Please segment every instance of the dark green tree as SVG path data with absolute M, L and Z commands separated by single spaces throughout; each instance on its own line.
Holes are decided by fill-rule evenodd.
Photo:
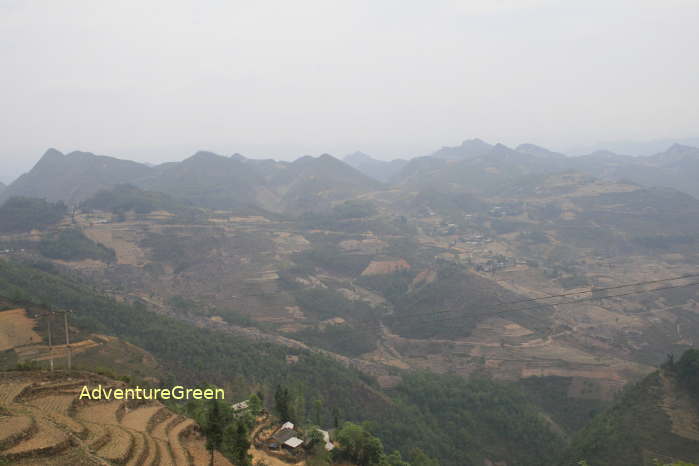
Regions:
M 439 466 L 439 462 L 433 459 L 428 457 L 420 448 L 415 448 L 410 451 L 410 462 L 411 466 Z
M 314 421 L 316 425 L 321 426 L 322 422 L 321 423 L 322 411 L 323 403 L 321 399 L 316 399 L 314 402 Z
M 239 421 L 231 424 L 227 427 L 224 433 L 224 443 L 225 449 L 228 454 L 233 460 L 236 465 L 241 466 L 249 466 L 251 463 L 251 457 L 248 453 L 251 443 L 248 437 L 248 429 L 244 421 Z
M 343 459 L 351 461 L 360 466 L 369 466 L 380 465 L 384 459 L 383 446 L 382 442 L 368 432 L 361 426 L 347 421 L 337 433 L 336 437 L 340 445 L 339 449 L 337 454 Z
M 291 419 L 290 406 L 290 394 L 288 388 L 281 385 L 279 385 L 275 393 L 275 409 L 282 422 L 288 421 Z
M 262 402 L 260 398 L 259 398 L 257 394 L 252 394 L 248 400 L 248 404 L 250 412 L 255 416 L 259 414 L 262 408 Z
M 205 431 L 207 438 L 206 446 L 210 453 L 210 464 L 214 466 L 214 451 L 221 448 L 223 437 L 224 421 L 219 404 L 217 400 L 210 400 Z

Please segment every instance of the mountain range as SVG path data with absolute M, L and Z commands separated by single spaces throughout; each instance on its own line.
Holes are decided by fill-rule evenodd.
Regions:
M 269 409 L 278 384 L 294 386 L 293 406 L 301 421 L 314 418 L 323 428 L 342 420 L 367 423 L 388 449 L 407 455 L 416 447 L 446 466 L 502 464 L 544 465 L 626 465 L 631 450 L 648 449 L 632 464 L 652 464 L 654 458 L 694 460 L 699 420 L 688 408 L 692 390 L 682 386 L 682 364 L 653 372 L 667 355 L 685 352 L 699 343 L 695 273 L 699 258 L 699 204 L 692 181 L 698 149 L 677 145 L 650 157 L 635 157 L 603 151 L 572 158 L 529 143 L 512 148 L 475 139 L 409 160 L 380 161 L 359 152 L 340 160 L 328 154 L 287 162 L 200 151 L 183 161 L 151 166 L 88 153 L 48 151 L 32 170 L 0 193 L 0 310 L 11 325 L 0 325 L 0 341 L 16 341 L 15 349 L 0 355 L 0 368 L 46 363 L 30 344 L 47 338 L 46 306 L 77 310 L 70 324 L 93 349 L 81 356 L 114 370 L 226 385 L 240 398 L 261 390 Z M 130 356 L 104 357 L 108 340 L 99 335 L 115 336 L 152 354 L 162 371 L 157 375 Z
M 229 157 L 202 151 L 180 162 L 166 163 L 152 167 L 140 163 L 82 152 L 61 153 L 54 149 L 49 149 L 30 172 L 23 175 L 0 193 L 0 203 L 11 197 L 34 197 L 74 204 L 84 201 L 99 191 L 123 184 L 131 184 L 137 187 L 167 194 L 196 206 L 216 209 L 247 207 L 260 207 L 271 212 L 308 211 L 327 209 L 333 201 L 347 198 L 364 191 L 377 189 L 381 183 L 327 154 L 316 157 L 305 156 L 292 162 L 279 162 L 271 160 L 252 160 L 237 154 Z
M 433 188 L 443 191 L 476 192 L 490 192 L 522 176 L 568 171 L 578 171 L 604 180 L 630 182 L 649 187 L 671 187 L 699 198 L 699 148 L 676 144 L 655 155 L 638 157 L 600 151 L 577 157 L 569 157 L 532 144 L 522 144 L 513 149 L 502 144 L 491 145 L 479 139 L 470 139 L 455 147 L 444 147 L 426 156 L 388 161 L 382 161 L 360 152 L 349 154 L 342 161 L 326 153 L 318 157 L 304 156 L 292 162 L 250 159 L 238 154 L 227 156 L 201 151 L 180 162 L 172 162 L 154 166 L 86 152 L 63 153 L 50 148 L 32 169 L 5 188 L 0 185 L 0 202 L 14 196 L 37 197 L 74 204 L 83 201 L 102 189 L 125 183 L 144 189 L 166 193 L 197 206 L 216 208 L 254 206 L 273 212 L 292 212 L 328 209 L 333 202 L 377 189 L 382 184 L 416 189 Z

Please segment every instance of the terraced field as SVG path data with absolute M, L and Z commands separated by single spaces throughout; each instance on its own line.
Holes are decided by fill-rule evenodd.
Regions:
M 198 425 L 191 419 L 176 415 L 157 401 L 139 402 L 79 400 L 80 386 L 124 387 L 123 383 L 90 373 L 78 372 L 71 373 L 37 371 L 33 372 L 0 372 L 0 464 L 61 466 L 114 464 L 134 466 L 157 466 L 161 465 L 184 466 L 200 464 L 207 456 L 205 440 Z M 215 465 L 232 465 L 218 452 L 215 456 Z

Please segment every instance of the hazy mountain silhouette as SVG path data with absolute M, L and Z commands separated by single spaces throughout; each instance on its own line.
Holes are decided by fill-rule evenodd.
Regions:
M 75 203 L 85 199 L 102 189 L 117 184 L 130 182 L 148 175 L 153 169 L 143 164 L 111 157 L 97 155 L 87 152 L 72 152 L 66 155 L 54 149 L 49 149 L 29 172 L 21 176 L 7 187 L 0 195 L 0 202 L 12 196 L 23 196 L 39 198 L 45 198 L 50 201 L 62 200 L 68 203 Z
M 323 210 L 329 207 L 330 202 L 355 196 L 361 193 L 380 189 L 381 183 L 360 172 L 349 165 L 328 154 L 324 154 L 318 157 L 304 156 L 291 163 L 284 164 L 284 169 L 280 170 L 270 178 L 269 185 L 280 195 L 285 211 L 314 211 Z
M 388 182 L 393 179 L 408 162 L 406 159 L 396 159 L 389 161 L 378 160 L 362 152 L 356 152 L 346 155 L 343 159 L 344 162 L 363 173 L 377 180 L 384 182 Z

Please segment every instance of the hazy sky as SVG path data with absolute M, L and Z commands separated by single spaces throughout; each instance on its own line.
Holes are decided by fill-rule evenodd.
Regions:
M 358 149 L 381 158 L 421 155 L 473 136 L 510 145 L 532 142 L 558 149 L 608 140 L 642 140 L 699 136 L 699 0 L 558 0 L 374 0 L 190 1 L 0 0 L 0 163 L 0 178 L 6 180 L 30 168 L 49 146 L 65 152 L 81 150 L 150 162 L 181 159 L 200 149 L 286 159 L 325 152 L 341 155 Z

